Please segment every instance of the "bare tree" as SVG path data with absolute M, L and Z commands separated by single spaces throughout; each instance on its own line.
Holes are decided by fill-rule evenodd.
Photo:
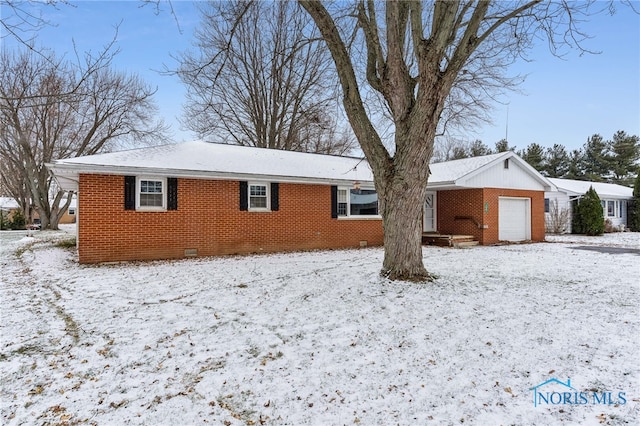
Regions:
M 299 0 L 319 29 L 332 56 L 343 92 L 344 109 L 360 145 L 373 171 L 383 220 L 385 252 L 382 273 L 390 278 L 421 281 L 431 279 L 422 261 L 420 222 L 428 177 L 428 164 L 433 154 L 435 137 L 441 130 L 448 101 L 452 94 L 462 93 L 468 101 L 460 103 L 463 107 L 455 116 L 463 116 L 469 113 L 486 88 L 501 88 L 505 67 L 523 55 L 537 36 L 546 36 L 554 53 L 564 45 L 578 45 L 584 37 L 576 28 L 579 18 L 589 12 L 590 2 L 556 3 L 539 0 L 509 2 L 436 0 L 431 2 L 407 1 L 376 2 L 372 0 L 357 0 L 349 14 L 315 0 Z M 383 98 L 394 124 L 394 142 L 391 150 L 387 149 L 374 125 L 363 101 L 361 86 L 362 80 Z M 353 46 L 366 53 L 358 56 L 353 55 Z M 366 57 L 365 64 L 359 63 L 357 58 Z M 353 37 L 353 28 L 358 28 L 357 36 Z
M 34 8 L 30 1 L 19 0 L 0 0 L 0 29 L 4 30 L 0 32 L 2 39 L 8 37 L 12 37 L 19 43 L 30 49 L 34 49 L 32 42 L 39 29 L 48 24 L 41 10 Z M 60 4 L 68 4 L 67 0 L 44 0 L 39 3 L 55 8 Z
M 319 40 L 313 38 L 315 30 L 309 17 L 295 2 L 250 2 L 218 3 L 210 2 L 202 11 L 202 25 L 196 33 L 198 51 L 194 53 L 184 53 L 179 59 L 181 64 L 178 73 L 188 90 L 185 112 L 185 125 L 202 137 L 243 145 L 290 150 L 332 153 L 343 153 L 354 145 L 354 138 L 347 136 L 338 140 L 333 139 L 337 133 L 351 132 L 346 123 L 329 112 L 335 109 L 336 80 L 331 68 L 331 59 Z
M 65 193 L 56 189 L 45 163 L 58 159 L 92 154 L 133 143 L 138 144 L 142 142 L 155 143 L 164 141 L 165 126 L 160 122 L 154 122 L 155 107 L 151 99 L 154 92 L 136 76 L 115 72 L 110 67 L 110 55 L 85 56 L 85 67 L 79 68 L 70 62 L 57 59 L 53 54 L 45 56 L 43 51 L 28 50 L 23 52 L 3 52 L 0 61 L 0 156 L 2 163 L 2 181 L 27 212 L 32 205 L 39 214 L 43 228 L 57 229 L 59 219 L 69 206 L 72 194 L 68 194 L 64 202 Z
M 556 199 L 551 202 L 549 208 L 549 212 L 546 216 L 546 231 L 551 233 L 558 234 L 566 233 L 569 227 L 570 211 L 568 208 L 563 208 L 558 205 L 558 200 Z

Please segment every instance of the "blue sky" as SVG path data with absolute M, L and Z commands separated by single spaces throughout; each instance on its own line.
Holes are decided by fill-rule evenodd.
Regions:
M 584 45 L 591 50 L 603 52 L 597 55 L 581 54 L 571 50 L 563 60 L 552 56 L 544 42 L 529 54 L 533 62 L 522 62 L 513 66 L 509 74 L 529 74 L 519 93 L 509 94 L 503 101 L 509 105 L 495 104 L 494 123 L 468 132 L 468 140 L 480 139 L 491 147 L 508 134 L 509 144 L 521 149 L 534 142 L 548 147 L 558 142 L 570 149 L 580 148 L 589 136 L 598 132 L 608 139 L 619 129 L 640 136 L 640 16 L 621 6 L 616 15 L 601 14 L 593 17 L 581 27 L 594 37 Z M 138 0 L 125 1 L 94 1 L 72 2 L 73 7 L 62 4 L 56 8 L 41 6 L 44 16 L 52 25 L 41 30 L 37 36 L 37 44 L 52 49 L 58 54 L 73 55 L 73 40 L 80 52 L 89 50 L 96 52 L 113 38 L 115 26 L 119 24 L 118 45 L 121 51 L 113 63 L 117 69 L 137 73 L 151 85 L 158 88 L 156 99 L 161 115 L 172 128 L 175 141 L 192 140 L 194 135 L 180 129 L 177 119 L 181 114 L 185 90 L 177 77 L 162 75 L 157 71 L 178 66 L 172 56 L 190 47 L 193 40 L 193 31 L 200 21 L 194 2 L 173 0 L 174 16 L 168 11 L 166 3 L 160 4 L 163 9 L 157 16 L 152 6 L 142 6 Z M 3 38 L 3 49 L 16 46 L 10 39 Z

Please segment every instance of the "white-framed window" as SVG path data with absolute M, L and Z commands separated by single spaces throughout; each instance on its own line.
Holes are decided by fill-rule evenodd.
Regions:
M 167 192 L 166 189 L 166 178 L 142 177 L 138 177 L 136 184 L 136 209 L 145 210 L 166 210 L 166 205 Z
M 348 216 L 349 208 L 348 196 L 349 190 L 343 188 L 339 188 L 337 194 L 337 212 L 339 217 L 344 217 Z
M 269 184 L 263 183 L 248 183 L 248 206 L 250 211 L 270 211 L 270 191 Z
M 604 213 L 603 211 L 605 217 L 610 218 L 615 217 L 620 219 L 623 215 L 623 201 L 619 200 L 602 200 L 602 202 Z
M 379 217 L 378 202 L 377 192 L 373 189 L 338 188 L 337 195 L 337 203 L 338 217 Z

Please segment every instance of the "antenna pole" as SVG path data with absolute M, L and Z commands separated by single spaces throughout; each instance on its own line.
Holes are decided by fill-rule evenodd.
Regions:
M 505 140 L 508 141 L 508 129 L 509 111 L 509 103 L 507 106 L 506 122 L 505 129 Z

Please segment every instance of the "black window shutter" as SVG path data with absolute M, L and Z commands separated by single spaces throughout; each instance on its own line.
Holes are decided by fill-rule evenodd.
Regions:
M 338 205 L 337 198 L 338 190 L 337 186 L 331 186 L 331 217 L 334 218 L 338 218 Z
M 247 211 L 248 209 L 248 182 L 244 181 L 240 181 L 239 184 L 240 211 Z
M 136 180 L 135 176 L 124 176 L 124 210 L 135 210 L 136 188 Z
M 274 211 L 278 211 L 279 209 L 279 183 L 271 183 L 271 188 L 270 192 L 271 200 L 271 210 Z
M 167 178 L 167 210 L 178 210 L 178 182 L 177 178 Z

